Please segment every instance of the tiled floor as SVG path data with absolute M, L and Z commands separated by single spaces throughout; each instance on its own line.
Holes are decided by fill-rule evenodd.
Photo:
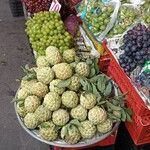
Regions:
M 26 36 L 24 32 L 24 18 L 13 18 L 11 15 L 9 7 L 8 0 L 0 0 L 0 150 L 49 150 L 49 149 L 48 145 L 39 142 L 31 137 L 22 129 L 17 120 L 14 109 L 13 104 L 10 103 L 17 89 L 19 84 L 15 80 L 21 77 L 23 73 L 20 67 L 21 65 L 25 65 L 27 63 L 32 64 L 34 60 L 32 56 Z

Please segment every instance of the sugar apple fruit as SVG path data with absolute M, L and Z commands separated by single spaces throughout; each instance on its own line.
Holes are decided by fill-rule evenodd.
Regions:
M 34 95 L 30 96 L 29 96 L 25 99 L 24 104 L 25 110 L 28 112 L 26 113 L 31 113 L 35 111 L 37 109 L 41 102 L 39 98 L 36 96 L 32 96 Z
M 37 119 L 35 114 L 33 113 L 29 113 L 25 116 L 24 121 L 24 123 L 27 128 L 31 129 L 35 129 L 38 125 L 38 119 Z
M 52 112 L 42 105 L 41 105 L 36 109 L 35 114 L 36 115 L 39 122 L 40 123 L 48 121 L 51 117 L 52 113 Z
M 83 139 L 90 139 L 95 136 L 96 132 L 96 128 L 90 121 L 86 120 L 82 122 L 81 123 L 81 124 L 78 128 L 80 132 Z
M 87 62 L 79 62 L 76 66 L 75 71 L 76 73 L 84 77 L 88 77 L 90 73 L 90 68 L 88 64 L 85 63 Z
M 97 127 L 98 132 L 103 133 L 103 134 L 108 132 L 112 129 L 113 125 L 113 124 L 112 120 L 108 119 L 106 120 L 102 123 L 98 124 Z
M 93 108 L 96 104 L 96 96 L 92 93 L 85 93 L 85 92 L 81 94 L 80 99 L 80 103 L 84 108 L 89 109 Z
M 49 88 L 51 92 L 55 92 L 59 94 L 60 96 L 65 90 L 65 88 L 60 88 L 56 86 L 62 81 L 60 79 L 56 79 L 52 81 L 51 80 Z
M 63 93 L 62 96 L 62 104 L 68 108 L 73 108 L 77 106 L 78 104 L 79 99 L 77 94 L 73 91 L 67 91 Z
M 74 91 L 78 91 L 81 85 L 80 83 L 80 79 L 78 75 L 73 75 L 71 78 L 71 82 L 69 86 L 67 87 L 71 90 Z
M 36 64 L 38 68 L 47 67 L 49 66 L 49 64 L 46 58 L 46 56 L 39 56 L 36 61 Z
M 42 67 L 44 68 L 39 68 L 37 72 L 37 77 L 38 81 L 39 81 L 45 84 L 49 84 L 54 78 L 54 74 L 53 70 L 49 67 Z
M 57 78 L 63 80 L 65 80 L 71 77 L 73 73 L 72 69 L 70 65 L 66 63 L 62 63 L 54 65 L 52 69 L 54 70 L 56 77 Z
M 60 108 L 61 104 L 61 97 L 57 94 L 59 93 L 53 92 L 49 92 L 44 98 L 43 105 L 47 108 L 52 111 L 58 110 Z
M 17 98 L 18 100 L 22 100 L 26 99 L 27 95 L 28 97 L 30 93 L 28 89 L 24 88 L 23 88 L 19 89 L 19 91 L 17 93 Z
M 62 62 L 62 57 L 57 48 L 53 46 L 49 46 L 46 50 L 46 55 L 47 61 L 51 64 L 49 65 L 53 65 L 52 66 Z
M 64 126 L 61 130 L 61 138 L 65 140 L 66 143 L 71 144 L 75 144 L 79 142 L 81 138 L 81 135 L 77 127 L 73 125 L 68 125 Z
M 43 123 L 39 125 L 39 132 L 42 138 L 49 141 L 53 141 L 57 139 L 58 135 L 58 131 L 57 131 L 56 127 L 52 121 L 47 121 L 49 122 L 43 122 Z
M 76 53 L 74 49 L 68 49 L 70 50 L 65 50 L 63 54 L 63 58 L 67 63 L 71 63 L 75 61 Z
M 86 120 L 87 116 L 87 110 L 85 108 L 80 105 L 78 105 L 78 106 L 72 109 L 71 110 L 71 114 L 72 118 L 76 119 L 80 121 L 82 121 Z
M 53 112 L 52 117 L 52 121 L 53 121 L 55 125 L 62 126 L 66 125 L 69 120 L 70 116 L 69 118 L 69 113 L 65 110 L 64 109 L 60 109 L 58 110 Z
M 32 95 L 35 95 L 41 98 L 45 96 L 48 92 L 48 88 L 47 85 L 41 82 L 36 82 L 38 83 L 34 83 L 31 88 L 31 91 Z
M 24 107 L 24 101 L 19 101 L 16 106 L 16 110 L 19 115 L 20 116 L 24 118 L 25 117 L 27 113 Z
M 93 107 L 90 111 L 89 109 L 88 117 L 89 121 L 90 121 L 95 125 L 99 124 L 103 122 L 107 119 L 107 114 L 105 110 L 97 106 Z
M 26 80 L 22 80 L 21 83 L 21 88 L 25 88 L 25 89 L 29 90 L 29 93 L 31 89 L 33 84 L 37 83 L 37 80 L 32 80 L 28 81 Z

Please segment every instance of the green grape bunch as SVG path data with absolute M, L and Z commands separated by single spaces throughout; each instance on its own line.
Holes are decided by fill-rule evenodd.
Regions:
M 32 46 L 33 50 L 35 50 L 36 51 L 38 55 L 45 55 L 45 51 L 47 47 L 52 46 L 58 47 L 58 48 L 62 54 L 65 50 L 66 50 L 72 47 L 73 40 L 70 34 L 66 31 L 65 26 L 63 22 L 59 13 L 58 12 L 54 12 L 44 11 L 45 12 L 41 12 L 34 14 L 33 18 L 29 19 L 26 23 L 26 32 L 29 37 L 29 40 Z

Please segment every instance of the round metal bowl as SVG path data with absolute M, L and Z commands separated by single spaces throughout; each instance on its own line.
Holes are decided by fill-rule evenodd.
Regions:
M 60 139 L 57 140 L 52 142 L 44 139 L 40 136 L 39 131 L 37 129 L 31 130 L 26 127 L 23 122 L 23 120 L 18 114 L 16 108 L 16 104 L 17 104 L 15 101 L 14 105 L 16 114 L 19 122 L 23 129 L 29 134 L 36 139 L 44 143 L 51 145 L 60 147 L 73 148 L 84 147 L 95 144 L 103 140 L 107 137 L 111 135 L 118 127 L 120 123 L 120 122 L 115 123 L 112 130 L 109 132 L 105 134 L 101 134 L 97 133 L 92 139 L 89 139 L 83 140 L 76 144 L 72 145 L 65 142 L 64 140 Z M 114 89 L 115 95 L 118 95 L 119 91 L 118 86 L 113 82 L 112 82 L 114 86 Z

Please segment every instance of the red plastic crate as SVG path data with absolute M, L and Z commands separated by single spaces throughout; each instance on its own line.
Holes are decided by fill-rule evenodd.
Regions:
M 138 94 L 136 90 L 133 86 L 130 80 L 118 63 L 111 52 L 110 51 L 107 47 L 106 44 L 106 42 L 103 42 L 103 46 L 106 52 L 106 55 L 102 57 L 102 59 L 100 61 L 100 69 L 109 76 L 113 77 L 112 78 L 118 85 L 122 91 L 124 93 L 128 92 L 127 101 L 128 105 L 132 108 L 133 112 L 137 114 L 136 115 L 144 116 L 146 115 L 150 115 L 150 111 L 143 101 L 139 94 Z M 103 64 L 104 64 L 106 65 L 102 65 Z M 106 61 L 106 64 L 105 63 Z
M 134 115 L 132 118 L 133 121 L 131 122 L 127 122 L 125 123 L 126 127 L 129 132 L 129 133 L 133 140 L 136 145 L 140 145 L 150 143 L 150 116 L 146 116 L 141 118 L 142 117 L 136 116 Z
M 118 63 L 113 55 L 107 47 L 105 42 L 104 41 L 103 46 L 105 50 L 105 55 L 101 57 L 100 62 L 99 61 L 101 71 L 112 77 L 112 78 L 118 85 L 122 91 L 124 93 L 128 92 L 127 99 L 127 104 L 129 108 L 131 108 L 134 114 L 132 118 L 134 122 L 130 122 L 126 123 L 126 126 L 135 144 L 138 145 L 149 143 L 150 143 L 150 111 L 145 104 L 142 99 L 136 91 L 132 84 L 130 80 L 125 73 Z
M 91 150 L 92 147 L 94 147 L 98 146 L 96 147 L 101 146 L 107 146 L 114 145 L 116 140 L 117 135 L 117 131 L 119 130 L 117 130 L 113 133 L 111 134 L 113 135 L 111 135 L 102 141 L 94 145 L 89 146 L 88 148 L 86 147 L 85 146 L 86 150 L 88 150 L 89 147 L 89 150 Z M 68 148 L 54 147 L 54 150 L 81 150 L 85 148 Z

